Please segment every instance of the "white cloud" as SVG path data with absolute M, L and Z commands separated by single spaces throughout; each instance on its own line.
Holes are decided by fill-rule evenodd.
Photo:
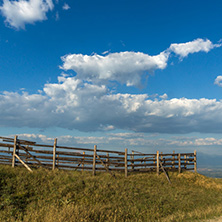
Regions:
M 0 8 L 2 15 L 7 18 L 6 19 L 5 21 L 8 25 L 17 29 L 21 29 L 20 28 L 24 29 L 26 24 L 33 24 L 38 21 L 42 21 L 47 19 L 46 14 L 49 10 L 52 10 L 54 6 L 52 0 L 28 0 L 30 1 L 25 0 L 13 1 L 7 0 L 3 0 L 3 4 Z
M 66 3 L 64 3 L 63 8 L 62 6 L 63 10 L 69 10 L 70 8 L 70 6 Z
M 215 80 L 214 84 L 218 85 L 218 86 L 222 87 L 222 76 L 217 76 L 217 78 Z
M 205 148 L 207 148 L 206 153 L 209 154 L 209 148 L 211 149 L 211 153 L 216 152 L 217 156 L 220 151 L 220 147 L 222 144 L 222 139 L 211 137 L 195 137 L 189 136 L 185 137 L 181 136 L 173 137 L 168 136 L 167 138 L 163 136 L 163 137 L 152 136 L 148 134 L 138 133 L 112 133 L 110 134 L 103 134 L 103 136 L 84 136 L 62 135 L 57 137 L 59 145 L 63 145 L 79 147 L 87 147 L 93 149 L 93 145 L 98 145 L 98 149 L 109 149 L 121 151 L 127 146 L 129 153 L 132 149 L 136 152 L 139 151 L 145 153 L 154 153 L 158 150 L 165 153 L 170 152 L 171 154 L 174 149 L 177 153 L 182 151 L 183 153 L 186 148 L 186 152 L 193 152 L 195 148 L 198 152 L 199 157 L 200 152 L 204 152 Z M 52 145 L 54 141 L 54 138 L 49 138 L 45 135 L 39 134 L 17 134 L 20 139 L 26 139 L 24 140 L 34 141 L 38 143 L 50 144 Z M 11 135 L 12 138 L 14 135 Z
M 161 52 L 159 55 L 153 56 L 139 52 L 130 52 L 126 51 L 126 52 L 115 53 L 111 53 L 107 55 L 103 56 L 96 54 L 91 56 L 79 54 L 73 54 L 67 55 L 62 57 L 63 65 L 61 68 L 65 70 L 74 70 L 77 74 L 78 79 L 84 79 L 90 81 L 96 82 L 100 81 L 117 81 L 128 86 L 136 85 L 137 87 L 140 83 L 141 75 L 147 72 L 151 72 L 157 69 L 162 69 L 166 68 L 168 59 L 169 53 L 165 52 Z
M 212 49 L 216 47 L 221 47 L 221 44 L 213 44 L 210 40 L 206 39 L 206 40 L 198 38 L 198 39 L 189 42 L 183 43 L 178 43 L 180 44 L 175 43 L 170 45 L 169 50 L 180 56 L 182 59 L 190 54 L 191 54 L 203 51 L 204 52 L 208 52 Z
M 68 55 L 62 58 L 64 62 L 62 68 L 66 70 L 73 69 L 78 74 L 74 77 L 70 77 L 64 74 L 58 78 L 58 83 L 48 83 L 36 94 L 5 92 L 0 95 L 0 126 L 45 128 L 52 127 L 59 127 L 69 129 L 76 129 L 82 131 L 107 131 L 115 129 L 130 130 L 135 132 L 170 133 L 174 134 L 182 133 L 199 132 L 222 133 L 222 102 L 215 99 L 194 99 L 178 98 L 168 99 L 166 94 L 153 99 L 153 97 L 146 94 L 129 94 L 115 93 L 105 84 L 109 81 L 115 81 L 129 85 L 139 85 L 142 73 L 157 69 L 164 69 L 167 65 L 169 54 L 169 49 L 155 56 L 150 56 L 143 53 L 128 52 L 112 53 L 105 56 L 94 55 L 90 56 L 79 54 Z M 143 138 L 137 138 L 141 142 Z
M 128 86 L 137 86 L 137 87 L 141 85 L 141 79 L 143 75 L 147 76 L 151 73 L 158 69 L 162 70 L 166 68 L 168 63 L 169 58 L 172 53 L 179 55 L 181 59 L 191 53 L 203 51 L 207 52 L 216 47 L 220 47 L 222 44 L 213 44 L 209 39 L 197 39 L 190 42 L 177 44 L 171 44 L 169 48 L 162 52 L 157 55 L 151 56 L 147 54 L 140 52 L 130 52 L 128 51 L 116 53 L 112 53 L 101 55 L 96 54 L 90 55 L 76 54 L 72 54 L 66 55 L 62 57 L 63 64 L 60 68 L 67 70 L 72 70 L 76 72 L 77 78 L 82 79 L 96 83 L 105 83 L 105 81 L 116 81 L 122 84 L 126 84 Z
M 168 97 L 168 96 L 165 92 L 164 94 L 159 96 L 161 99 L 167 99 Z
M 85 82 L 74 77 L 69 77 L 61 76 L 56 84 L 46 83 L 42 91 L 45 93 L 29 94 L 24 92 L 21 94 L 9 92 L 5 92 L 0 95 L 0 126 L 22 127 L 22 126 L 39 128 L 58 127 L 69 129 L 76 129 L 82 131 L 105 131 L 115 129 L 130 130 L 136 132 L 180 133 L 201 132 L 222 133 L 222 102 L 215 99 L 191 99 L 181 98 L 153 100 L 146 94 L 139 94 L 135 95 L 127 94 L 112 94 L 105 85 L 96 85 Z

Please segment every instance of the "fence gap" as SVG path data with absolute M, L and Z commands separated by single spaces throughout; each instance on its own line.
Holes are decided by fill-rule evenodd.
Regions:
M 181 154 L 179 152 L 178 157 L 178 173 L 181 173 Z
M 132 163 L 131 161 L 132 167 L 132 171 L 134 171 L 134 151 L 132 151 L 132 157 L 131 155 Z
M 128 158 L 128 151 L 126 147 L 125 150 L 125 177 L 129 176 L 128 175 L 128 161 L 127 156 Z
M 82 165 L 82 171 L 84 171 L 84 162 L 85 156 L 85 152 L 83 152 L 83 156 Z
M 92 173 L 94 177 L 96 173 L 96 157 L 97 145 L 94 145 L 94 149 L 93 160 L 93 166 Z
M 174 156 L 175 152 L 176 151 L 173 151 L 173 155 L 172 168 L 175 169 L 175 154 Z
M 109 169 L 109 153 L 107 153 L 106 156 L 106 165 Z

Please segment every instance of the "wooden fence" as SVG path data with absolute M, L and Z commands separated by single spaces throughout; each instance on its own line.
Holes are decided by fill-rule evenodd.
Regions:
M 18 165 L 23 165 L 30 171 L 35 167 L 41 167 L 48 168 L 53 170 L 57 168 L 60 169 L 85 170 L 92 171 L 93 176 L 98 171 L 107 171 L 114 176 L 115 171 L 121 172 L 125 173 L 125 177 L 127 177 L 128 173 L 135 172 L 145 172 L 154 171 L 158 174 L 162 171 L 177 171 L 180 173 L 184 170 L 197 170 L 196 151 L 193 153 L 181 153 L 163 154 L 158 151 L 154 154 L 146 154 L 135 151 L 129 154 L 127 149 L 122 152 L 118 151 L 97 149 L 96 144 L 93 149 L 82 148 L 62 146 L 57 146 L 57 139 L 55 139 L 53 145 L 48 145 L 38 144 L 35 142 L 18 139 L 18 135 L 13 138 L 0 137 L 1 140 L 0 145 L 0 164 L 8 164 L 13 166 Z

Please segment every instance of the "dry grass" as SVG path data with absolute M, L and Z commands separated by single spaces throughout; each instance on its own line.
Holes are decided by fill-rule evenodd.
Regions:
M 190 221 L 208 219 L 222 214 L 222 179 L 214 179 L 190 172 L 180 174 L 174 173 L 169 174 L 173 185 L 169 185 L 163 173 L 159 177 L 154 173 L 130 175 L 127 179 L 122 175 L 117 175 L 116 179 L 105 173 L 98 173 L 96 177 L 92 177 L 90 172 L 52 171 L 41 169 L 35 170 L 31 175 L 26 169 L 18 167 L 14 169 L 6 166 L 0 166 L 0 221 L 48 221 L 107 221 Z

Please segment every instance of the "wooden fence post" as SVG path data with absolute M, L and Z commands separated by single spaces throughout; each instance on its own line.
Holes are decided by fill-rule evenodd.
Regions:
M 82 171 L 84 171 L 84 162 L 85 156 L 85 152 L 83 152 L 83 156 L 82 167 Z
M 197 172 L 197 154 L 195 149 L 194 154 L 194 171 Z
M 181 154 L 179 152 L 178 157 L 178 173 L 181 173 Z
M 127 156 L 128 158 L 128 151 L 126 147 L 125 150 L 125 177 L 129 176 L 128 175 L 128 161 Z
M 156 165 L 157 175 L 159 175 L 159 151 L 157 151 L 156 156 Z
M 96 155 L 97 145 L 94 145 L 94 149 L 93 160 L 93 176 L 95 176 L 96 172 Z
M 12 160 L 12 166 L 14 169 L 15 165 L 15 157 L 17 144 L 17 140 L 18 136 L 15 136 L 14 139 L 14 146 Z
M 54 139 L 53 153 L 53 163 L 52 170 L 55 170 L 56 162 L 56 150 L 57 142 L 57 138 Z

